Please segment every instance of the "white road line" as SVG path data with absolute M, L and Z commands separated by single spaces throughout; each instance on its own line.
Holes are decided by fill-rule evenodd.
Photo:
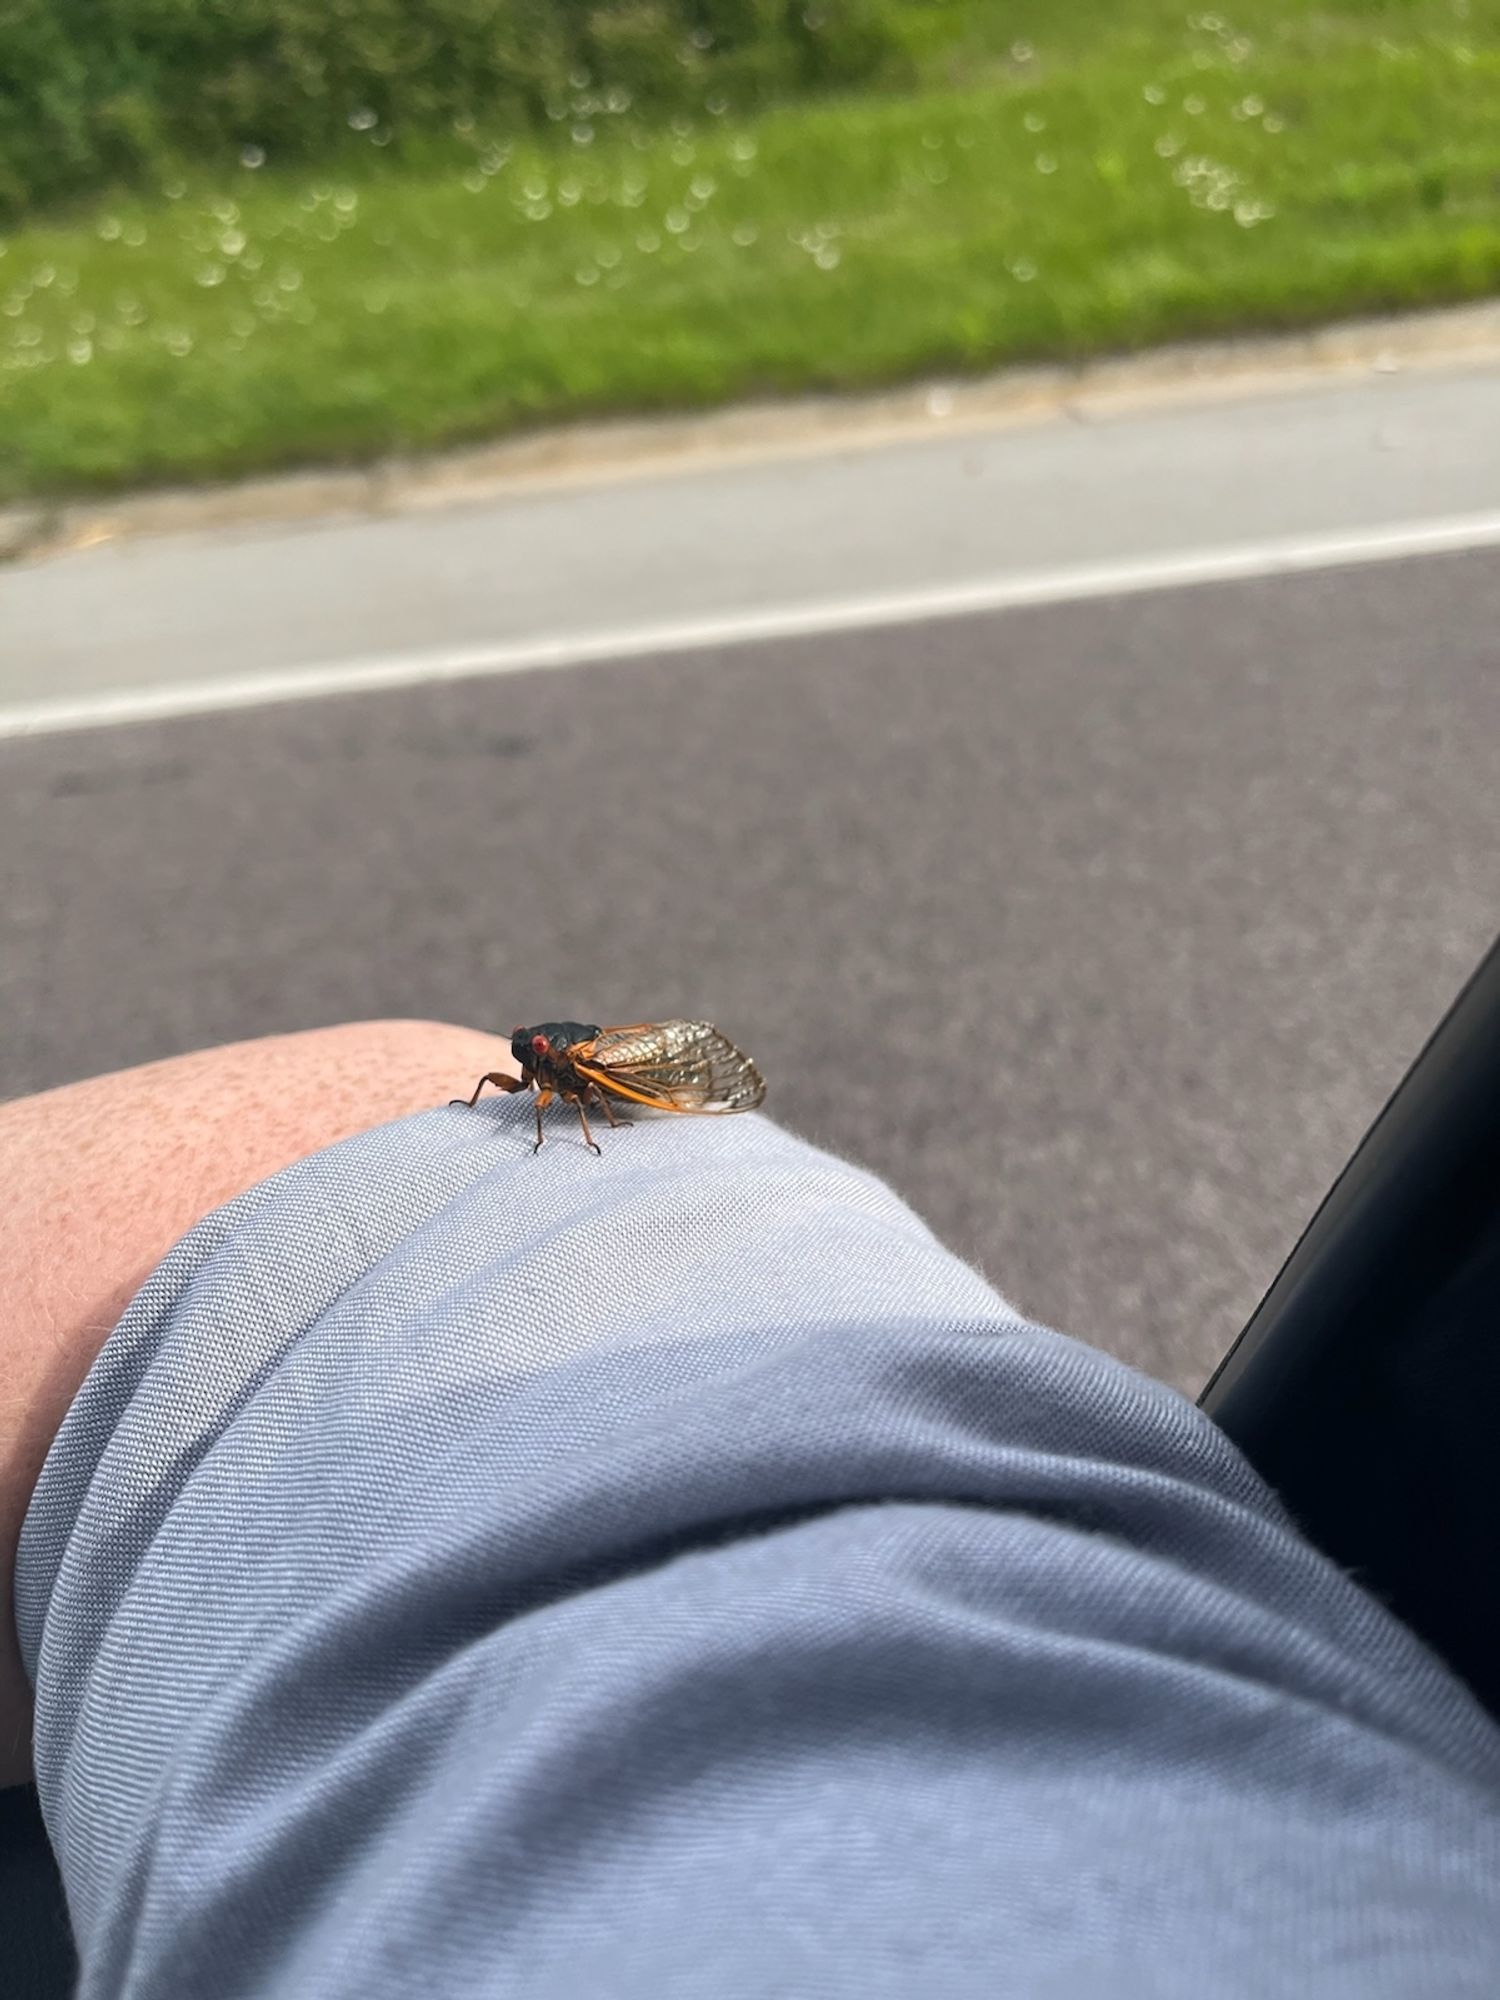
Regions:
M 642 656 L 900 625 L 1017 608 L 1500 546 L 1500 511 L 1414 522 L 988 578 L 962 584 L 808 603 L 708 617 L 470 647 L 359 658 L 206 680 L 91 693 L 69 698 L 0 706 L 0 737 L 24 736 L 461 679 L 638 658 Z

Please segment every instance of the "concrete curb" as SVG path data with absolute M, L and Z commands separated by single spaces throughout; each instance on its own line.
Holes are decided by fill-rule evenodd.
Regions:
M 853 450 L 943 431 L 998 428 L 1065 417 L 1083 420 L 1142 405 L 1261 394 L 1319 384 L 1338 377 L 1500 362 L 1500 300 L 1428 312 L 1336 322 L 1304 331 L 1177 344 L 1138 355 L 1003 370 L 987 376 L 930 378 L 875 394 L 818 396 L 743 404 L 705 413 L 603 421 L 555 427 L 478 446 L 421 456 L 387 457 L 362 468 L 315 470 L 222 485 L 159 489 L 111 499 L 0 508 L 0 561 L 49 558 L 124 539 L 397 513 L 488 500 L 514 490 L 694 471 L 724 460 L 771 459 L 839 449 Z

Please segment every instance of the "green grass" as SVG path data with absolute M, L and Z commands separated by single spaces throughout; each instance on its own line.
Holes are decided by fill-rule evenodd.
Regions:
M 804 103 L 738 122 L 705 113 L 692 127 L 649 134 L 605 113 L 548 145 L 476 129 L 397 160 L 361 144 L 319 172 L 278 173 L 273 162 L 101 201 L 10 235 L 0 255 L 0 497 L 53 494 L 426 447 L 592 412 L 699 406 L 747 394 L 875 384 L 930 369 L 979 369 L 1012 359 L 1126 348 L 1183 335 L 1475 296 L 1500 288 L 1500 4 L 1491 0 L 1395 0 L 1363 6 L 1260 0 L 1202 16 L 1147 0 L 950 3 L 910 11 L 921 87 L 909 93 Z

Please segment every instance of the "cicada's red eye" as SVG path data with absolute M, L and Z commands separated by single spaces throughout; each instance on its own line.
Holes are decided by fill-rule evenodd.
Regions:
M 542 1057 L 549 1052 L 549 1044 L 545 1036 L 539 1034 L 532 1037 L 531 1046 L 535 1054 Z

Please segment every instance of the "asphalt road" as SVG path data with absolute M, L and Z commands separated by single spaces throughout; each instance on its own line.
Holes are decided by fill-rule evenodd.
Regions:
M 1478 552 L 1031 609 L 0 742 L 0 973 L 6 1022 L 0 1088 L 17 1093 L 210 1042 L 364 1015 L 437 1015 L 507 1028 L 517 1018 L 713 1017 L 762 1062 L 776 1116 L 889 1175 L 946 1238 L 1028 1310 L 1194 1388 L 1249 1312 L 1299 1227 L 1500 921 L 1500 555 Z

